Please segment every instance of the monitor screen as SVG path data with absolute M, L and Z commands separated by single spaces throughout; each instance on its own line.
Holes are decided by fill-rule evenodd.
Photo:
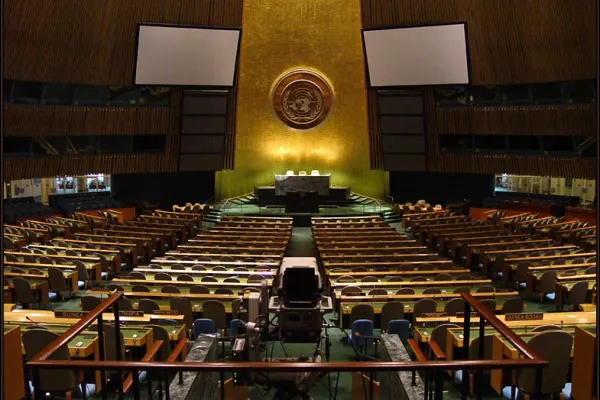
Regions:
M 363 30 L 363 37 L 369 79 L 371 87 L 465 84 L 469 84 L 469 74 L 467 58 L 466 30 L 464 22 L 453 24 L 387 29 L 369 30 Z
M 193 27 L 161 26 L 157 25 L 139 25 L 135 72 L 135 85 L 173 85 L 196 86 L 233 86 L 234 80 L 240 34 L 240 29 L 213 29 Z
M 284 302 L 313 302 L 318 295 L 319 290 L 318 285 L 318 278 L 313 268 L 297 267 L 285 269 L 283 280 L 283 288 Z

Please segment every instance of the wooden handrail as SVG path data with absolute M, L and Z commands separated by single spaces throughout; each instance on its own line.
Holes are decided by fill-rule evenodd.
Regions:
M 104 311 L 119 301 L 123 294 L 122 292 L 117 292 L 109 297 L 87 314 L 58 338 L 46 346 L 44 349 L 31 359 L 32 362 L 44 362 L 56 351 L 62 346 L 66 346 L 67 344 L 87 327 L 92 324 L 97 317 L 103 314 Z M 72 359 L 61 363 L 67 366 L 71 365 Z
M 545 359 L 530 359 L 480 360 L 409 362 L 372 362 L 368 361 L 354 362 L 322 362 L 318 363 L 290 362 L 273 363 L 257 362 L 242 362 L 238 363 L 222 362 L 218 363 L 198 362 L 151 362 L 131 361 L 123 362 L 113 361 L 69 360 L 32 360 L 26 364 L 26 368 L 100 370 L 138 370 L 170 372 L 189 371 L 203 372 L 208 371 L 236 372 L 258 370 L 265 372 L 349 372 L 358 371 L 367 372 L 390 371 L 409 371 L 454 370 L 503 369 L 510 368 L 543 367 L 549 365 Z
M 524 341 L 512 330 L 496 317 L 492 311 L 478 301 L 477 301 L 475 297 L 468 293 L 462 293 L 463 299 L 482 317 L 519 351 L 531 360 L 536 360 L 547 364 L 547 361 L 542 357 Z

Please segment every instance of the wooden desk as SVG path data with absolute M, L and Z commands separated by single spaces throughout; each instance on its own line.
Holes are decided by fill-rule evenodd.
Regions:
M 21 349 L 21 331 L 19 326 L 4 325 L 4 338 L 2 355 L 3 389 L 3 399 L 10 400 L 23 398 L 25 395 L 25 387 L 23 361 Z
M 78 281 L 78 271 L 63 271 L 63 276 L 65 280 L 67 286 L 73 294 L 79 292 Z M 36 274 L 31 274 L 26 271 L 23 273 L 16 273 L 8 271 L 4 271 L 4 277 L 11 278 L 22 277 L 28 280 L 33 279 L 37 279 L 48 280 L 48 273 Z
M 15 267 L 32 268 L 43 269 L 54 268 L 61 270 L 77 271 L 77 267 L 73 264 L 54 264 L 34 263 L 18 262 L 8 261 L 4 261 L 4 267 Z M 98 282 L 101 280 L 101 263 L 94 263 L 84 262 L 86 269 L 91 275 L 94 280 Z
M 554 292 L 555 294 L 555 298 L 554 302 L 557 310 L 562 310 L 565 301 L 570 292 L 570 291 L 574 284 L 579 282 L 574 281 L 570 282 L 558 281 L 555 284 L 555 288 Z M 589 291 L 595 291 L 597 283 L 595 279 L 588 281 L 588 297 L 589 295 Z
M 159 259 L 155 259 L 151 261 L 154 264 L 165 265 L 171 265 L 175 264 L 187 266 L 191 266 L 200 264 L 203 265 L 213 265 L 237 267 L 253 267 L 274 268 L 278 268 L 281 261 L 277 262 L 246 262 L 241 260 L 235 261 L 211 261 L 189 260 L 175 260 Z
M 592 399 L 596 394 L 598 372 L 597 357 L 596 327 L 585 327 L 576 326 L 574 336 L 574 347 L 572 377 L 572 386 L 571 397 L 574 399 Z

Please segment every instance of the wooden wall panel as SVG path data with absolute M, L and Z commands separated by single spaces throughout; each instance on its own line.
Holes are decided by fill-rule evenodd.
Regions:
M 12 80 L 121 86 L 133 84 L 137 23 L 159 23 L 241 28 L 243 0 L 66 0 L 62 1 L 40 0 L 8 0 L 2 3 L 5 17 L 4 34 L 4 78 Z M 163 155 L 136 156 L 131 155 L 93 156 L 61 160 L 51 159 L 31 160 L 31 167 L 23 160 L 8 160 L 4 162 L 5 170 L 4 179 L 30 178 L 68 174 L 98 172 L 112 173 L 127 172 L 159 172 L 177 171 L 179 153 L 182 89 L 174 89 L 169 109 L 146 109 L 78 107 L 5 107 L 5 128 L 8 136 L 100 134 L 105 135 L 167 134 L 166 149 Z M 232 165 L 235 136 L 235 101 L 228 112 L 228 165 Z
M 394 25 L 412 25 L 448 22 L 466 21 L 467 25 L 472 84 L 502 84 L 564 81 L 578 79 L 593 79 L 596 75 L 596 39 L 597 35 L 596 16 L 597 1 L 593 0 L 504 0 L 500 1 L 458 0 L 363 0 L 363 26 L 368 29 Z
M 433 128 L 441 134 L 474 134 L 549 135 L 595 136 L 596 132 L 597 119 L 595 106 L 555 106 L 491 107 L 447 108 L 436 107 L 436 124 Z
M 444 121 L 446 110 L 442 111 L 436 107 L 435 96 L 432 88 L 423 89 L 424 108 L 426 119 L 427 135 L 427 163 L 429 171 L 471 173 L 503 173 L 561 177 L 596 179 L 596 158 L 566 158 L 506 155 L 464 155 L 440 154 L 439 143 L 439 127 L 447 127 L 447 120 Z M 544 118 L 551 118 L 552 110 L 548 111 L 541 110 L 539 113 L 548 112 Z M 518 129 L 519 124 L 524 122 L 516 120 L 512 128 Z M 521 115 L 525 121 L 530 120 L 529 114 Z M 510 118 L 508 125 L 494 124 L 494 127 L 510 126 Z M 469 125 L 461 125 L 461 130 Z M 555 123 L 561 124 L 558 120 L 554 120 Z M 485 120 L 485 114 L 481 119 Z
M 175 170 L 169 164 L 168 158 L 163 154 L 132 155 L 112 155 L 69 157 L 56 158 L 52 157 L 5 159 L 3 165 L 3 177 L 4 181 L 20 179 L 28 179 L 36 177 L 47 177 L 96 173 L 114 174 L 123 173 L 134 173 L 163 172 Z
M 369 136 L 370 144 L 370 168 L 374 170 L 383 169 L 383 151 L 381 143 L 380 120 L 378 100 L 379 96 L 375 89 L 368 89 L 367 93 L 368 99 Z
M 76 135 L 124 135 L 147 134 L 170 134 L 170 114 L 174 111 L 169 108 L 117 108 L 95 107 L 42 107 L 20 106 L 5 106 L 4 111 L 4 135 L 9 136 L 53 136 Z
M 566 177 L 586 179 L 597 179 L 597 167 L 595 158 L 565 158 L 498 155 L 439 155 L 434 164 L 428 163 L 429 171 L 490 174 L 500 173 L 532 175 L 539 176 Z
M 87 84 L 128 85 L 133 84 L 134 58 L 137 26 L 139 22 L 154 23 L 187 24 L 208 26 L 241 27 L 242 15 L 242 0 L 108 0 L 104 1 L 88 0 L 5 0 L 3 7 L 5 17 L 4 32 L 4 78 L 17 80 Z

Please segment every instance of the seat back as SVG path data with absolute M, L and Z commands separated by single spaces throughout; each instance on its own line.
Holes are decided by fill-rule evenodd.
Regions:
M 193 325 L 193 319 L 192 306 L 190 300 L 186 298 L 172 298 L 170 301 L 170 309 L 175 310 L 180 314 L 184 316 L 184 321 L 186 325 L 187 329 L 192 329 Z
M 75 375 L 72 371 L 62 370 L 45 370 L 41 369 L 39 374 L 40 382 L 40 389 L 46 392 L 64 392 L 72 390 L 77 384 L 77 380 Z M 46 329 L 28 329 L 22 333 L 22 342 L 25 349 L 25 357 L 29 360 L 38 354 L 59 337 L 59 335 Z M 64 344 L 54 351 L 49 360 L 70 360 L 71 358 L 67 344 Z
M 132 288 L 132 292 L 150 292 L 150 290 L 147 286 L 143 285 L 133 285 Z
M 382 308 L 381 313 L 381 328 L 386 330 L 391 320 L 402 320 L 404 316 L 404 306 L 401 302 L 397 301 L 391 301 L 385 303 Z
M 397 295 L 408 294 L 415 294 L 415 293 L 414 289 L 410 288 L 400 288 L 396 293 Z
M 221 302 L 214 300 L 208 300 L 203 303 L 202 308 L 202 312 L 203 318 L 207 318 L 213 320 L 217 329 L 227 329 L 226 317 L 226 313 L 225 306 Z
M 122 332 L 119 332 L 120 334 L 119 342 L 117 342 L 116 335 L 116 330 L 114 325 L 107 323 L 103 323 L 104 340 L 105 356 L 105 360 L 110 361 L 117 361 L 117 346 L 120 346 L 121 350 L 121 357 L 123 361 L 125 358 L 125 351 L 124 340 Z
M 439 346 L 442 351 L 446 351 L 447 333 L 448 328 L 458 328 L 459 326 L 455 324 L 442 324 L 433 329 L 431 333 L 430 340 L 434 340 Z
M 49 286 L 50 290 L 55 291 L 64 291 L 68 290 L 68 288 L 64 275 L 60 269 L 50 267 L 52 268 L 48 268 L 48 274 Z
M 482 299 L 484 300 L 480 300 L 481 304 L 485 306 L 487 308 L 493 313 L 495 313 L 496 309 L 496 301 L 492 299 Z
M 452 280 L 452 276 L 449 274 L 445 273 L 441 273 L 441 274 L 436 275 L 433 280 L 436 281 L 450 281 Z
M 213 320 L 208 318 L 199 318 L 194 321 L 193 327 L 194 337 L 197 338 L 201 334 L 216 334 L 216 329 L 215 324 Z
M 171 352 L 170 336 L 168 332 L 163 326 L 151 324 L 145 327 L 152 328 L 153 332 L 153 337 L 154 341 L 160 340 L 163 342 L 157 354 L 157 361 L 166 361 L 168 357 Z
M 129 274 L 129 278 L 131 279 L 142 280 L 146 280 L 146 275 L 140 272 L 132 272 Z
M 209 288 L 205 287 L 207 286 L 199 285 L 194 285 L 190 287 L 190 294 L 209 294 L 210 292 Z
M 177 294 L 181 293 L 179 289 L 179 288 L 173 285 L 166 285 L 162 287 L 161 292 L 164 293 L 172 293 Z
M 353 322 L 357 320 L 367 320 L 374 321 L 375 315 L 373 307 L 369 304 L 357 304 L 352 307 L 351 312 L 351 316 L 350 321 Z
M 502 312 L 503 314 L 512 313 L 522 313 L 524 309 L 524 303 L 523 299 L 519 298 L 510 298 L 505 301 L 502 307 Z
M 172 276 L 168 274 L 160 272 L 155 274 L 154 279 L 157 280 L 170 281 L 172 280 Z
M 87 295 L 81 298 L 81 306 L 83 311 L 90 311 L 97 307 L 97 306 L 101 304 L 102 301 L 100 297 L 93 296 L 89 295 Z
M 138 305 L 138 309 L 142 311 L 146 314 L 150 314 L 154 313 L 154 311 L 160 310 L 160 306 L 153 300 L 144 298 L 139 301 Z
M 88 271 L 85 264 L 81 261 L 79 260 L 75 260 L 71 263 L 77 267 L 78 277 L 79 281 L 86 281 L 90 280 L 89 276 Z
M 118 303 L 118 307 L 119 311 L 132 311 L 133 309 L 133 305 L 131 301 L 131 300 L 124 296 L 122 296 Z
M 387 329 L 387 334 L 397 334 L 402 342 L 406 342 L 408 340 L 410 332 L 410 321 L 403 319 L 393 319 L 388 322 Z
M 430 287 L 432 288 L 427 288 L 421 293 L 424 294 L 441 294 L 442 292 L 440 288 Z
M 413 311 L 413 318 L 419 317 L 424 313 L 435 313 L 437 308 L 437 304 L 435 300 L 431 299 L 419 299 L 415 304 Z
M 374 331 L 373 328 L 373 319 L 359 319 L 352 322 L 352 326 L 351 341 L 354 346 L 373 345 L 373 339 L 369 338 L 361 338 L 361 336 L 373 336 Z
M 459 312 L 463 312 L 465 307 L 465 304 L 464 299 L 460 298 L 453 298 L 446 303 L 444 308 L 444 312 L 445 312 L 450 316 L 454 316 Z
M 341 294 L 344 295 L 361 295 L 362 293 L 362 291 L 360 287 L 354 286 L 346 286 L 341 290 Z
M 581 281 L 576 283 L 575 283 L 569 292 L 565 301 L 569 305 L 577 306 L 581 304 L 586 302 L 588 291 L 589 285 L 587 281 Z
M 544 368 L 542 374 L 542 394 L 560 393 L 566 384 L 569 370 L 573 341 L 573 337 L 570 333 L 559 330 L 552 330 L 539 333 L 534 336 L 529 340 L 528 345 L 542 357 L 549 362 L 548 367 Z M 535 386 L 535 371 L 531 369 L 523 369 L 517 376 L 517 384 L 520 390 L 526 393 L 533 393 Z
M 547 270 L 541 275 L 539 282 L 536 286 L 536 291 L 543 294 L 548 293 L 554 292 L 554 286 L 557 279 L 557 272 L 554 270 Z
M 234 294 L 232 290 L 228 288 L 217 288 L 214 293 L 217 294 L 225 294 L 230 295 Z

